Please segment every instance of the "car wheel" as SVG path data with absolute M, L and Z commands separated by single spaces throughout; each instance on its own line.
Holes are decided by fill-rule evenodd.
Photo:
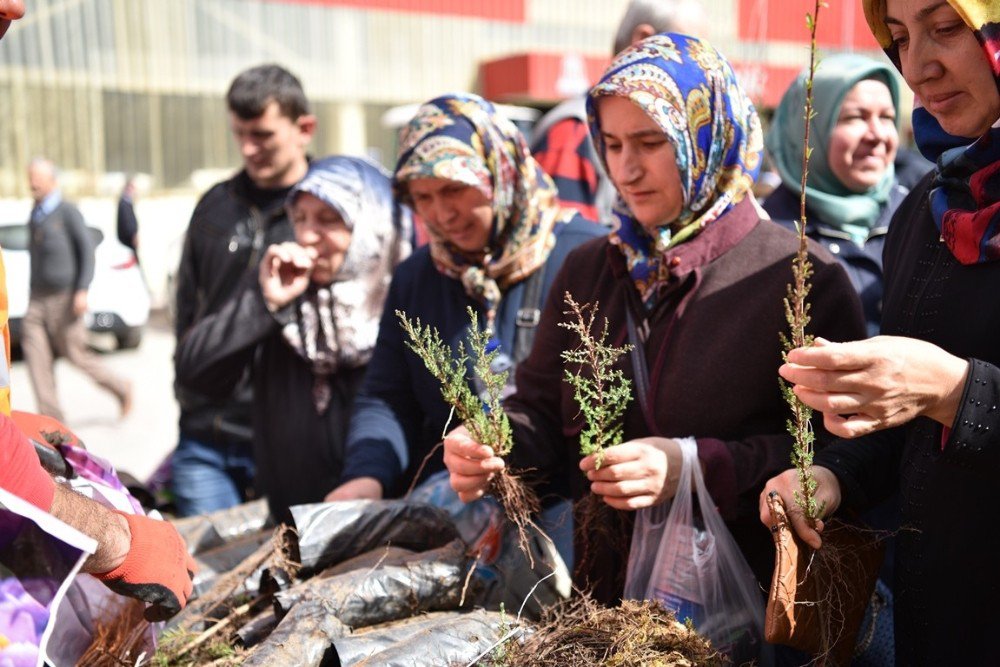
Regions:
M 130 328 L 116 335 L 116 339 L 118 344 L 119 349 L 134 349 L 139 346 L 142 338 L 142 329 L 138 327 Z

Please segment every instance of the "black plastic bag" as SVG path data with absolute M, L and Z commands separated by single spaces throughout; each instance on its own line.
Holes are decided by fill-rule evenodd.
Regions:
M 432 506 L 399 500 L 359 500 L 295 506 L 291 508 L 298 535 L 297 543 L 298 549 L 297 559 L 301 564 L 304 576 L 381 546 L 390 545 L 416 551 L 422 551 L 442 546 L 458 538 L 458 532 L 449 516 L 441 510 Z
M 194 592 L 192 597 L 196 598 L 209 590 L 218 577 L 225 574 L 237 566 L 256 551 L 263 544 L 274 538 L 271 530 L 265 530 L 255 533 L 247 534 L 230 542 L 205 551 L 194 557 L 199 569 L 193 577 Z M 244 591 L 253 593 L 256 589 L 259 578 L 256 572 L 244 583 Z
M 172 523 L 184 539 L 191 554 L 195 555 L 222 545 L 251 533 L 273 526 L 266 501 L 262 499 L 208 514 L 172 520 Z
M 341 667 L 400 667 L 437 666 L 458 664 L 465 665 L 488 649 L 501 638 L 502 620 L 500 613 L 477 610 L 469 613 L 431 614 L 427 616 L 358 633 L 335 640 L 334 644 Z
M 299 608 L 305 606 L 321 606 L 349 626 L 356 628 L 406 618 L 421 612 L 458 609 L 463 589 L 472 561 L 466 556 L 464 544 L 458 539 L 446 547 L 412 555 L 403 562 L 389 565 L 383 563 L 373 568 L 356 570 L 327 578 L 306 581 L 288 590 L 275 593 L 275 610 L 280 615 L 287 613 L 280 624 L 293 623 Z M 478 583 L 474 580 L 469 585 L 474 590 Z
M 287 616 L 270 635 L 267 639 L 252 650 L 243 664 L 248 667 L 317 667 L 337 664 L 335 654 L 331 647 L 336 639 L 350 633 L 349 629 L 322 604 L 315 601 L 297 605 L 293 615 Z

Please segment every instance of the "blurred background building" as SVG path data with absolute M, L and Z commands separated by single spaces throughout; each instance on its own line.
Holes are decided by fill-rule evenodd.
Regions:
M 301 77 L 320 121 L 315 152 L 367 153 L 389 164 L 394 153 L 393 134 L 380 124 L 383 114 L 392 106 L 419 101 L 449 90 L 471 90 L 497 101 L 544 107 L 586 89 L 608 62 L 614 30 L 626 0 L 32 0 L 14 38 L 0 44 L 0 75 L 5 81 L 0 113 L 0 194 L 25 195 L 24 166 L 35 154 L 46 154 L 60 165 L 79 194 L 98 194 L 106 173 L 147 173 L 155 190 L 196 187 L 198 172 L 239 164 L 228 131 L 222 96 L 233 75 L 248 66 L 269 60 L 283 64 Z M 811 0 L 706 0 L 713 26 L 709 38 L 738 63 L 759 102 L 773 104 L 794 72 L 806 62 L 804 14 Z M 823 45 L 839 49 L 875 50 L 859 6 L 839 1 L 823 12 Z
M 264 62 L 279 62 L 301 78 L 319 121 L 312 154 L 344 153 L 367 154 L 391 167 L 395 150 L 395 132 L 389 125 L 405 122 L 405 112 L 388 113 L 393 107 L 424 100 L 446 91 L 471 90 L 496 101 L 544 109 L 589 87 L 609 61 L 614 32 L 627 0 L 30 0 L 26 17 L 15 26 L 15 36 L 0 43 L 0 72 L 4 93 L 0 100 L 0 200 L 15 198 L 19 205 L 0 209 L 0 215 L 27 215 L 25 165 L 33 156 L 45 154 L 61 166 L 63 188 L 74 199 L 115 197 L 127 173 L 140 174 L 139 220 L 148 241 L 151 217 L 165 218 L 162 240 L 139 251 L 159 255 L 142 260 L 152 273 L 173 261 L 166 249 L 181 232 L 196 195 L 240 164 L 229 133 L 223 96 L 233 76 L 246 67 Z M 804 14 L 812 8 L 812 0 L 704 0 L 712 21 L 708 38 L 731 58 L 762 109 L 775 104 L 794 74 L 809 62 Z M 881 56 L 865 24 L 859 2 L 836 2 L 822 12 L 820 46 L 827 51 L 856 50 Z M 83 202 L 88 218 L 112 217 L 101 201 Z

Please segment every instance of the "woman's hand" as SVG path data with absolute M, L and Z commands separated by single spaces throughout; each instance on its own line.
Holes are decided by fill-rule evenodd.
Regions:
M 795 394 L 806 404 L 824 414 L 824 424 L 831 433 L 842 437 L 853 438 L 878 430 L 902 425 L 919 416 L 926 416 L 950 427 L 955 418 L 968 370 L 968 362 L 952 355 L 931 343 L 904 337 L 878 336 L 867 340 L 845 343 L 832 343 L 818 338 L 812 347 L 792 350 L 788 355 L 788 362 L 779 368 L 779 374 L 794 385 Z
M 324 502 L 328 502 L 365 499 L 372 500 L 380 500 L 383 496 L 383 491 L 381 483 L 373 477 L 359 477 L 343 483 L 327 494 L 324 499 Z
M 817 521 L 815 528 L 811 526 L 798 506 L 794 496 L 800 489 L 797 469 L 790 469 L 773 478 L 767 482 L 759 498 L 760 521 L 772 531 L 781 519 L 774 515 L 769 508 L 768 499 L 771 494 L 777 494 L 781 499 L 791 526 L 799 538 L 815 549 L 820 549 L 822 542 L 821 533 L 824 527 L 823 520 Z M 819 466 L 812 466 L 811 471 L 816 482 L 816 501 L 823 509 L 823 516 L 829 516 L 839 507 L 842 498 L 838 479 L 829 469 Z
M 260 263 L 258 275 L 263 297 L 268 308 L 272 312 L 279 310 L 304 292 L 308 286 L 313 267 L 317 254 L 315 249 L 301 246 L 293 242 L 286 242 L 279 244 L 274 244 L 268 247 Z
M 601 496 L 610 507 L 622 510 L 633 510 L 655 505 L 673 497 L 676 492 L 680 477 L 683 458 L 680 446 L 674 439 L 650 437 L 630 441 L 605 449 L 600 467 L 596 467 L 597 455 L 590 455 L 581 460 L 580 467 L 591 482 L 591 492 Z
M 465 427 L 461 426 L 448 433 L 444 439 L 444 462 L 449 472 L 451 486 L 463 502 L 471 502 L 483 496 L 494 474 L 502 470 L 505 464 L 502 459 L 494 455 L 492 448 L 474 441 Z

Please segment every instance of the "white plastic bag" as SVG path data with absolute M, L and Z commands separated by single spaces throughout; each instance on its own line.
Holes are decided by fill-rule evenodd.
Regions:
M 697 630 L 712 641 L 714 647 L 728 655 L 735 665 L 753 660 L 770 662 L 762 652 L 765 603 L 755 577 L 718 512 L 706 488 L 697 455 L 697 445 L 693 438 L 678 439 L 683 455 L 683 467 L 677 492 L 673 501 L 637 511 L 624 591 L 626 599 L 657 600 L 673 611 L 681 622 L 689 618 Z

